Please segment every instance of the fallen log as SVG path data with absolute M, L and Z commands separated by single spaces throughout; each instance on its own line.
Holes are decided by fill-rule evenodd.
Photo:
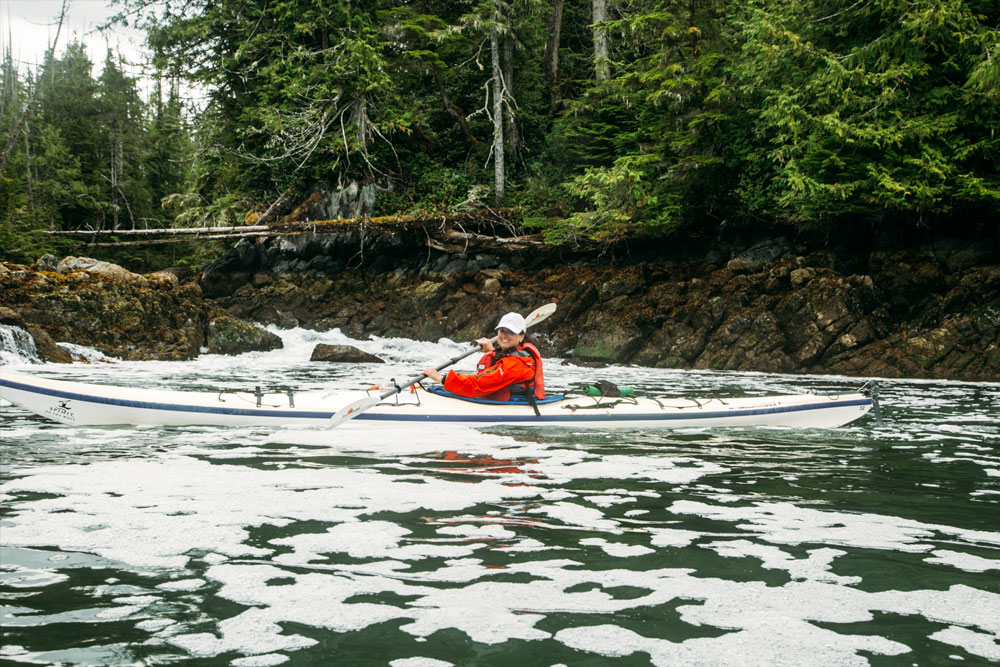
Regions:
M 513 213 L 514 209 L 484 209 L 455 215 L 437 214 L 416 214 L 338 219 L 220 227 L 192 227 L 102 230 L 88 229 L 45 231 L 44 234 L 54 236 L 72 236 L 84 238 L 95 238 L 99 236 L 198 236 L 204 234 L 239 236 L 248 232 L 279 232 L 330 233 L 341 230 L 345 227 L 371 225 L 383 227 L 406 226 L 428 227 L 434 225 L 445 226 L 449 224 L 464 225 L 494 225 L 499 224 L 512 231 L 514 227 L 510 221 L 503 218 L 500 214 Z
M 101 235 L 116 236 L 189 235 L 196 235 L 204 233 L 221 234 L 243 232 L 250 232 L 267 231 L 272 228 L 266 225 L 254 225 L 252 226 L 208 227 L 188 228 L 162 228 L 115 230 L 67 230 L 45 231 L 45 235 L 59 236 L 97 237 Z
M 336 233 L 352 227 L 393 228 L 423 228 L 427 235 L 427 247 L 441 252 L 462 254 L 495 250 L 526 251 L 546 246 L 541 234 L 508 236 L 515 231 L 514 225 L 500 217 L 497 213 L 510 213 L 513 209 L 500 210 L 483 209 L 457 215 L 414 214 L 410 215 L 277 223 L 259 225 L 217 227 L 165 228 L 114 230 L 64 230 L 43 232 L 48 235 L 82 238 L 90 247 L 118 247 L 152 245 L 201 241 Z M 130 237 L 129 240 L 97 241 L 102 237 Z M 467 230 L 467 228 L 495 232 L 491 234 Z M 133 241 L 134 237 L 151 237 Z

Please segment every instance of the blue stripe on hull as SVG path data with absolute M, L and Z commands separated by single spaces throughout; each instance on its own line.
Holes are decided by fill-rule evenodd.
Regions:
M 59 398 L 127 408 L 176 412 L 238 416 L 315 419 L 330 419 L 335 411 L 300 411 L 245 408 L 215 407 L 117 399 L 41 387 L 0 379 L 0 386 Z

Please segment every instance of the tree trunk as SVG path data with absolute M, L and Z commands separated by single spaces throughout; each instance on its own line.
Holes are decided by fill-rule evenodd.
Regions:
M 504 68 L 503 87 L 504 97 L 509 103 L 504 105 L 505 134 L 510 154 L 514 163 L 518 160 L 521 148 L 521 137 L 515 119 L 514 106 L 514 59 L 513 38 L 509 33 L 504 37 L 503 48 L 503 64 Z
M 550 95 L 550 107 L 548 117 L 552 118 L 556 114 L 563 95 L 558 85 L 559 50 L 561 35 L 561 29 L 564 0 L 552 0 L 552 13 L 547 22 L 548 36 L 543 56 L 543 68 Z
M 26 169 L 26 189 L 28 200 L 28 207 L 31 213 L 31 217 L 33 224 L 37 219 L 37 214 L 34 200 L 32 174 L 31 171 L 31 161 L 29 137 L 30 126 L 26 125 L 24 132 L 25 165 Z
M 602 27 L 595 25 L 594 32 L 595 75 L 597 80 L 602 81 L 610 79 L 610 68 L 608 52 L 608 39 L 606 30 Z M 607 13 L 606 0 L 592 0 L 593 23 L 597 24 L 607 20 Z
M 460 126 L 465 140 L 471 145 L 475 145 L 477 141 L 471 132 L 465 115 L 461 108 L 454 104 L 449 97 L 446 91 L 442 74 L 439 68 L 434 65 L 433 70 L 434 78 L 440 94 L 444 110 L 455 119 Z
M 112 229 L 117 230 L 119 225 L 119 183 L 120 161 L 121 143 L 117 132 L 112 128 L 110 164 L 111 201 L 112 219 Z
M 282 192 L 279 196 L 257 220 L 258 224 L 263 225 L 279 217 L 282 209 L 287 205 L 291 198 L 291 187 Z
M 499 31 L 495 26 L 490 33 L 490 39 L 493 81 L 492 90 L 493 94 L 492 111 L 494 130 L 493 151 L 495 187 L 495 204 L 498 206 L 502 205 L 505 195 L 504 133 L 503 104 L 503 76 L 500 58 Z

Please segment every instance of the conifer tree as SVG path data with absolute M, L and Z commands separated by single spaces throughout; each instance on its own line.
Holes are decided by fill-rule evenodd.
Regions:
M 61 57 L 48 59 L 38 77 L 39 95 L 38 121 L 42 135 L 54 144 L 47 153 L 54 156 L 65 152 L 73 157 L 75 173 L 80 170 L 70 186 L 73 195 L 55 203 L 54 224 L 57 228 L 68 229 L 105 226 L 106 211 L 101 175 L 106 165 L 101 153 L 102 137 L 100 103 L 98 97 L 98 83 L 92 77 L 93 66 L 82 43 L 77 41 L 68 44 Z M 56 165 L 40 165 L 40 169 L 59 169 Z
M 150 195 L 146 187 L 147 179 L 143 171 L 145 164 L 143 157 L 148 149 L 146 143 L 145 106 L 139 96 L 135 80 L 125 74 L 109 51 L 100 77 L 98 90 L 103 147 L 102 151 L 104 167 L 100 175 L 104 186 L 101 201 L 107 203 L 111 229 L 116 229 L 125 224 L 134 229 L 138 224 L 144 226 L 151 212 Z

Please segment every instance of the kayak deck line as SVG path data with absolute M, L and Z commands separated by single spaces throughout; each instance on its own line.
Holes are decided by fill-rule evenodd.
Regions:
M 368 424 L 434 423 L 441 424 L 540 426 L 575 426 L 593 428 L 704 426 L 751 426 L 838 427 L 860 418 L 873 407 L 873 398 L 859 393 L 822 395 L 810 394 L 732 398 L 670 399 L 637 398 L 606 402 L 590 397 L 554 397 L 538 403 L 539 414 L 527 403 L 506 403 L 460 400 L 418 385 L 409 401 L 384 400 L 354 417 Z M 124 424 L 252 426 L 257 425 L 303 425 L 328 426 L 339 405 L 331 405 L 331 393 L 303 392 L 285 404 L 261 405 L 262 392 L 201 392 L 122 387 L 42 378 L 0 371 L 0 397 L 39 415 L 70 425 L 120 425 Z M 245 401 L 247 406 L 219 405 L 227 400 Z M 684 405 L 670 405 L 674 400 L 685 401 Z

